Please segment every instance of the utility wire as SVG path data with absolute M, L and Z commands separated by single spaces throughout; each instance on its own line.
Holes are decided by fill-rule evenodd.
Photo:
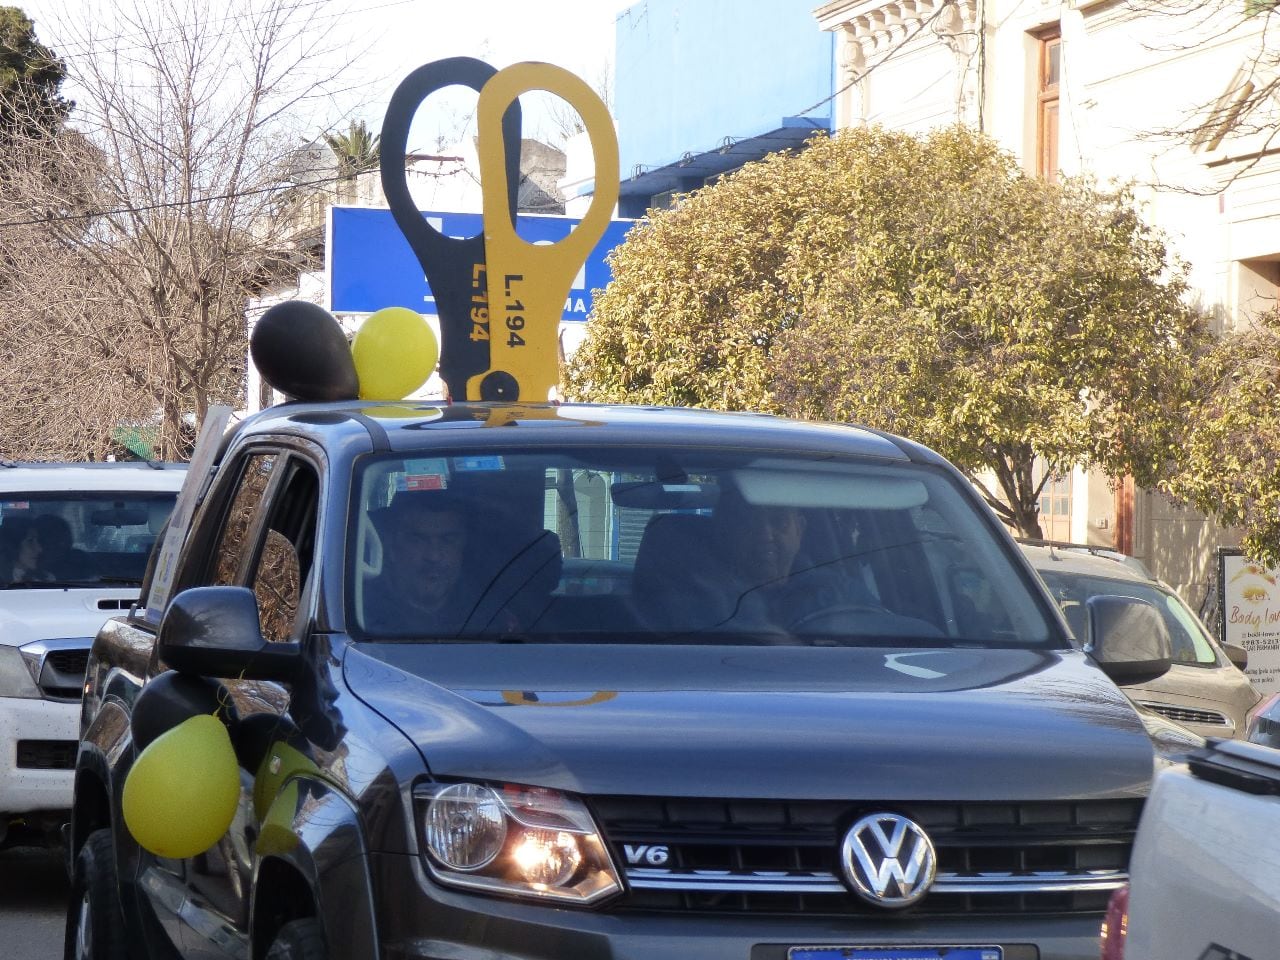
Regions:
M 0 228 L 26 226 L 83 220 L 191 206 L 217 201 L 333 183 L 350 179 L 349 175 L 339 175 L 310 181 L 287 183 L 184 200 L 92 211 L 81 214 L 70 214 L 14 221 L 0 221 Z M 903 39 L 885 55 L 831 94 L 798 112 L 795 116 L 804 116 L 823 106 L 864 80 L 874 69 L 891 59 L 924 30 L 933 24 L 953 3 L 947 0 L 927 18 L 918 22 L 915 30 Z M 373 7 L 329 15 L 326 20 L 351 14 L 404 5 L 413 0 L 391 0 L 391 2 Z M 330 0 L 306 0 L 302 5 L 316 5 L 326 3 Z M 735 143 L 742 138 L 726 136 L 721 143 Z M 636 168 L 652 170 L 660 167 L 638 164 Z M 414 171 L 425 176 L 441 176 L 422 171 Z
M 829 95 L 793 115 L 803 118 L 813 111 L 829 103 L 864 80 L 875 69 L 891 59 L 924 30 L 930 26 L 950 7 L 954 5 L 954 0 L 946 0 L 930 16 L 918 22 L 915 30 L 899 42 L 881 58 Z M 647 172 L 679 164 L 639 164 L 633 165 Z M 727 136 L 721 139 L 720 143 L 730 143 L 745 139 L 762 139 Z
M 92 55 L 105 56 L 172 45 L 183 41 L 184 35 L 178 34 L 166 39 L 158 34 L 148 40 L 143 38 L 147 35 L 134 31 L 70 41 L 64 43 L 37 41 L 60 60 L 69 55 L 87 56 Z M 366 14 L 377 11 L 413 4 L 417 0 L 390 0 L 384 3 L 363 8 L 316 14 L 308 19 L 310 23 Z M 293 10 L 311 6 L 322 6 L 334 0 L 299 0 L 289 8 Z M 225 23 L 242 20 L 238 14 L 204 20 L 200 25 Z M 200 34 L 202 38 L 211 40 L 234 35 L 238 31 L 225 30 L 210 34 Z M 139 39 L 137 43 L 103 47 L 102 43 Z M 14 49 L 0 43 L 0 49 Z
M 189 199 L 134 206 L 124 206 L 106 210 L 96 210 L 78 214 L 65 214 L 22 220 L 0 221 L 0 229 L 16 227 L 87 220 L 167 209 L 198 206 L 207 203 L 275 192 L 282 192 L 307 187 L 324 185 L 353 179 L 350 175 L 337 175 L 309 181 L 284 183 L 275 185 Z M 418 172 L 425 176 L 440 176 L 426 172 Z

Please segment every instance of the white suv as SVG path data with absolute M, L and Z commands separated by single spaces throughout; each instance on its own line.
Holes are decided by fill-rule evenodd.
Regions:
M 186 473 L 184 465 L 151 463 L 21 464 L 0 460 L 0 846 L 9 837 L 53 841 L 70 808 L 85 668 L 93 637 L 107 619 L 128 611 L 136 600 L 154 540 L 168 517 Z

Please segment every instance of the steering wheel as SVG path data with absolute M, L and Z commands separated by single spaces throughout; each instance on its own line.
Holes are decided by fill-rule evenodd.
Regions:
M 862 617 L 868 615 L 882 616 L 887 612 L 884 608 L 868 604 L 850 603 L 840 603 L 807 612 L 790 623 L 787 629 L 793 632 L 803 632 L 804 628 L 811 628 L 818 624 L 828 623 L 828 630 L 842 626 L 843 622 L 840 618 L 851 616 Z

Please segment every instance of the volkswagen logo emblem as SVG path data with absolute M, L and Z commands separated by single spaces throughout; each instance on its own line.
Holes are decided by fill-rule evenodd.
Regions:
M 900 908 L 913 904 L 925 895 L 935 879 L 936 857 L 932 841 L 919 825 L 907 818 L 894 813 L 875 813 L 863 817 L 853 824 L 845 836 L 841 847 L 841 863 L 844 871 L 859 896 L 877 906 Z

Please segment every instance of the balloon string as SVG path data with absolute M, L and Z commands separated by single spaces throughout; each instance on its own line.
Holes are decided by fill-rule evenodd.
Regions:
M 218 704 L 212 714 L 215 718 L 219 718 L 219 712 L 225 710 L 231 700 L 230 690 L 223 684 L 219 684 L 220 692 L 218 699 Z M 235 678 L 238 682 L 246 679 L 244 669 L 241 674 Z

